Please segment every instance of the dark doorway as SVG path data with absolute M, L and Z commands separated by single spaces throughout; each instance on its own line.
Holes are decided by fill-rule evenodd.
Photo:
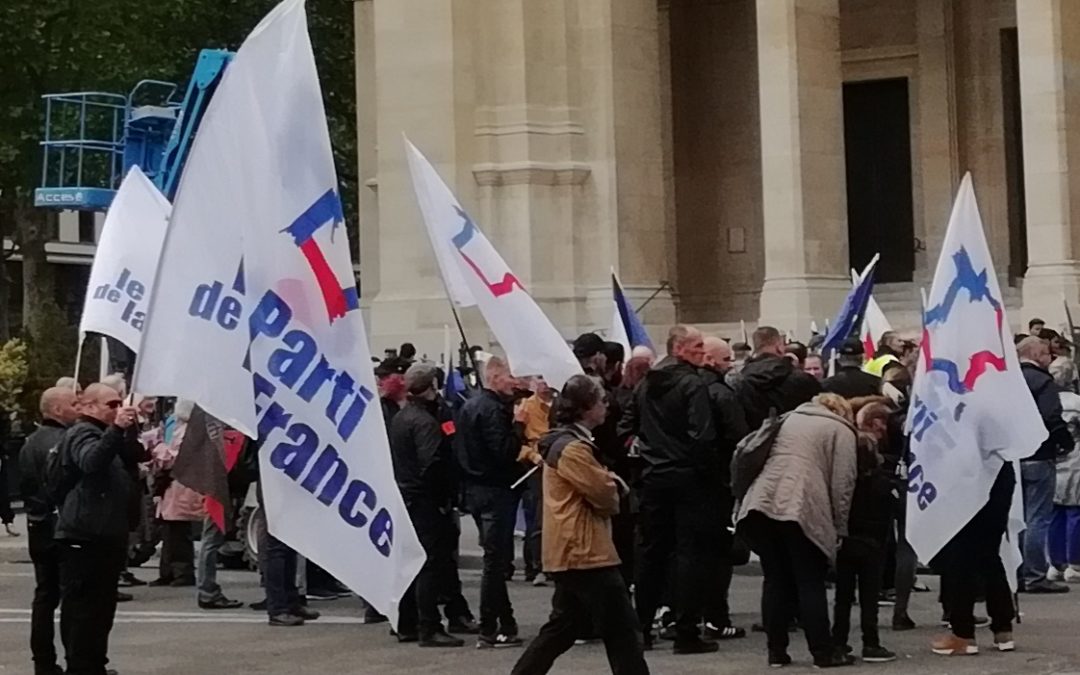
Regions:
M 1017 28 L 1001 30 L 1002 89 L 1007 205 L 1009 228 L 1009 275 L 1011 284 L 1016 285 L 1023 277 L 1027 270 L 1026 207 L 1023 162 L 1023 132 L 1021 120 L 1021 108 L 1018 39 Z
M 859 270 L 877 253 L 881 254 L 876 275 L 876 282 L 910 282 L 915 265 L 910 133 L 907 78 L 844 83 L 843 93 L 847 199 L 849 246 L 851 266 Z

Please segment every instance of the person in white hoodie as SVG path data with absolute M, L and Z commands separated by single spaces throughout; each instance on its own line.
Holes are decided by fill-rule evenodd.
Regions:
M 1063 411 L 1062 416 L 1075 440 L 1075 450 L 1059 459 L 1056 466 L 1056 486 L 1053 517 L 1050 530 L 1048 547 L 1051 566 L 1046 577 L 1051 580 L 1080 583 L 1080 396 L 1072 390 L 1076 372 L 1076 366 L 1074 360 L 1060 356 L 1050 365 L 1050 371 L 1056 382 L 1065 390 L 1060 394 Z

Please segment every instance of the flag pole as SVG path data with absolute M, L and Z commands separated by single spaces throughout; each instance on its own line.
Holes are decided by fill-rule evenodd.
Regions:
M 654 299 L 665 289 L 672 288 L 669 282 L 661 279 L 660 285 L 642 304 L 635 309 L 635 313 L 638 314 Z M 612 269 L 613 275 L 614 273 L 614 269 Z
M 83 345 L 85 341 L 85 334 L 79 331 L 78 336 L 78 340 L 75 364 L 73 391 L 78 391 L 79 373 L 80 373 L 83 350 Z

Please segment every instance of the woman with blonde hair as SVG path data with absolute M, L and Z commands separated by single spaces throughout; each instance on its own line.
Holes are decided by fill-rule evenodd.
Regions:
M 822 668 L 850 665 L 855 661 L 832 643 L 826 590 L 826 575 L 831 564 L 835 563 L 841 538 L 845 536 L 857 472 L 856 457 L 857 436 L 851 405 L 843 398 L 833 394 L 821 394 L 787 415 L 778 431 L 765 464 L 744 497 L 737 518 L 737 531 L 760 557 L 764 577 L 762 610 L 767 637 L 769 666 L 778 667 L 790 664 L 788 629 L 795 607 L 816 666 Z

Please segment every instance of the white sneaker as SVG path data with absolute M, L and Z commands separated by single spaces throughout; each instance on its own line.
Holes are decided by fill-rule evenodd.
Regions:
M 1080 569 L 1070 565 L 1065 571 L 1063 575 L 1064 581 L 1070 583 L 1080 583 Z
M 1047 571 L 1046 578 L 1049 581 L 1053 582 L 1057 582 L 1062 581 L 1063 575 L 1062 571 L 1053 566 L 1050 566 Z

